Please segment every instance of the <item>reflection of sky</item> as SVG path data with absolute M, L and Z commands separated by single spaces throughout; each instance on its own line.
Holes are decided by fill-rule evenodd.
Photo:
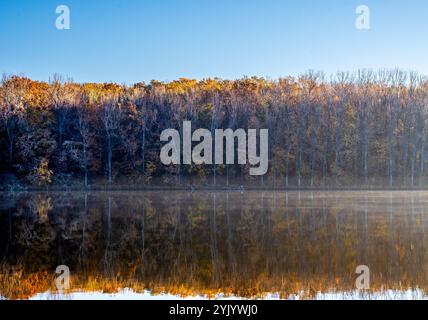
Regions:
M 46 80 L 55 72 L 72 77 L 77 81 L 105 81 L 128 82 L 147 81 L 153 79 L 170 80 L 182 77 L 211 77 L 236 78 L 245 75 L 253 75 L 275 77 L 299 73 L 312 69 L 333 73 L 338 70 L 353 70 L 365 67 L 376 68 L 392 68 L 397 67 L 428 73 L 428 42 L 423 39 L 428 32 L 428 2 L 424 0 L 364 0 L 327 0 L 323 1 L 305 0 L 282 1 L 272 0 L 218 0 L 214 1 L 186 0 L 179 1 L 173 0 L 127 0 L 68 0 L 60 2 L 69 6 L 71 11 L 71 30 L 55 30 L 56 8 L 58 1 L 0 0 L 0 72 L 22 73 L 32 78 Z M 355 27 L 355 8 L 363 2 L 371 8 L 371 31 L 358 31 Z
M 208 298 L 201 296 L 185 297 L 169 294 L 154 295 L 147 291 L 140 293 L 132 292 L 134 291 L 126 289 L 114 294 L 95 292 L 77 292 L 67 295 L 59 295 L 48 292 L 37 294 L 29 300 L 50 300 L 54 299 L 71 300 L 205 300 Z M 317 300 L 394 300 L 419 300 L 428 298 L 421 290 L 413 290 L 409 289 L 404 291 L 388 290 L 381 292 L 367 294 L 360 291 L 322 293 L 318 293 L 315 298 Z M 213 299 L 217 300 L 221 300 L 225 299 L 230 300 L 242 300 L 242 298 L 235 296 L 216 295 Z M 270 300 L 276 300 L 280 299 L 280 295 L 271 293 L 264 296 L 263 299 Z M 291 299 L 302 299 L 297 295 L 293 295 L 288 298 Z

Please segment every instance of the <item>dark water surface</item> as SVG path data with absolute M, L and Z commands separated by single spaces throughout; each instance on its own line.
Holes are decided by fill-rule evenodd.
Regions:
M 359 264 L 369 266 L 371 291 L 419 289 L 423 292 L 427 291 L 428 254 L 426 250 L 428 221 L 428 192 L 252 192 L 91 192 L 0 194 L 0 296 L 11 298 L 27 298 L 37 293 L 55 289 L 53 279 L 57 265 L 68 265 L 72 278 L 72 290 L 113 292 L 122 288 L 132 288 L 137 291 L 166 292 L 183 295 L 223 293 L 248 297 L 252 297 L 274 292 L 283 297 L 303 292 L 308 298 L 319 292 L 342 292 L 355 290 L 356 269 Z

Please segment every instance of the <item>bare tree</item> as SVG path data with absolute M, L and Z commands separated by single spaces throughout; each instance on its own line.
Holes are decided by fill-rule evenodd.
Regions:
M 88 101 L 87 97 L 84 93 L 81 97 L 80 103 L 86 106 L 76 114 L 78 114 L 78 127 L 82 142 L 83 161 L 84 175 L 84 184 L 86 188 L 88 185 L 88 153 L 90 134 L 90 125 L 88 105 Z
M 58 144 L 60 156 L 61 158 L 63 155 L 63 144 L 64 136 L 66 129 L 67 123 L 69 119 L 70 112 L 70 92 L 68 91 L 66 86 L 67 84 L 63 77 L 57 74 L 54 74 L 49 83 L 49 93 L 51 102 L 53 106 L 53 110 L 56 118 L 56 122 L 58 138 Z M 68 80 L 68 83 L 71 83 L 71 80 Z
M 3 75 L 0 90 L 0 116 L 6 129 L 9 155 L 9 168 L 12 169 L 13 165 L 13 156 L 15 139 L 17 126 L 24 113 L 25 101 L 25 97 L 27 90 L 26 82 L 24 80 L 14 76 L 8 77 L 10 76 Z
M 117 99 L 111 98 L 113 99 L 109 99 L 103 103 L 103 109 L 101 114 L 101 118 L 104 128 L 106 134 L 107 146 L 107 159 L 108 179 L 108 183 L 111 184 L 112 182 L 112 166 L 113 148 L 114 138 L 116 137 L 118 126 L 118 107 L 119 103 L 118 103 Z

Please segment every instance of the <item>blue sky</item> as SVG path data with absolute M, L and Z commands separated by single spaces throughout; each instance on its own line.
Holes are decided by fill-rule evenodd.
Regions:
M 197 78 L 218 77 L 232 79 L 253 75 L 274 78 L 290 75 L 297 75 L 311 69 L 320 70 L 330 74 L 340 70 L 352 71 L 361 68 L 400 68 L 428 74 L 428 0 L 249 0 L 176 0 L 0 0 L 0 72 L 22 74 L 38 80 L 46 80 L 54 73 L 59 73 L 80 82 L 96 82 L 113 81 L 121 83 L 130 83 L 155 79 L 167 81 L 182 77 Z M 371 13 L 371 28 L 368 32 L 355 29 L 355 8 L 361 4 L 369 6 Z M 55 29 L 56 7 L 61 4 L 67 5 L 71 12 L 71 30 L 59 30 Z

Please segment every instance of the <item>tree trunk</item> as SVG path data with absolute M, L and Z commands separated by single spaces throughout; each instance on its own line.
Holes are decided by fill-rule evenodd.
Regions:
M 425 157 L 425 139 L 424 134 L 423 132 L 423 137 L 421 143 L 420 160 L 419 178 L 419 184 L 422 185 L 422 180 L 424 175 Z
M 291 150 L 291 143 L 288 143 L 287 147 L 287 151 L 285 167 L 285 184 L 287 188 L 289 184 L 289 158 Z
M 6 129 L 8 137 L 8 141 L 9 159 L 9 168 L 12 169 L 13 165 L 13 145 L 14 139 L 13 128 L 10 128 L 6 123 Z
M 13 138 L 11 141 L 9 138 L 9 166 L 11 170 L 13 166 Z
M 108 183 L 111 184 L 112 182 L 112 150 L 111 137 L 109 133 L 108 136 Z
M 364 126 L 364 176 L 366 188 L 368 185 L 368 143 L 369 145 L 368 136 L 368 130 L 367 119 L 365 119 Z
M 145 138 L 146 134 L 145 129 L 143 129 L 142 142 L 142 147 L 141 156 L 142 160 L 141 167 L 141 173 L 144 177 L 145 171 Z
M 83 143 L 83 147 L 84 161 L 84 170 L 85 178 L 84 176 L 85 182 L 85 187 L 89 186 L 88 185 L 88 166 L 87 151 L 87 147 L 86 143 Z

